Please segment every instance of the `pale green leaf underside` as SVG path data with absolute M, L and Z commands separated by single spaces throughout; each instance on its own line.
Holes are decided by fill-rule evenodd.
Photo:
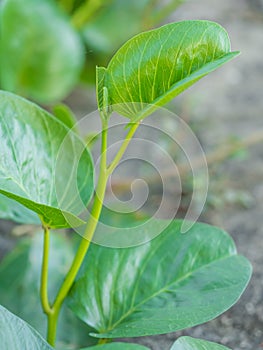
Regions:
M 172 350 L 230 350 L 230 349 L 222 345 L 221 345 L 211 342 L 199 339 L 192 338 L 187 336 L 183 336 L 185 337 L 180 337 L 174 344 L 171 349 Z
M 0 305 L 0 335 L 1 343 L 0 348 L 3 350 L 33 350 L 50 350 L 52 349 L 40 335 L 31 327 L 25 322 L 10 312 L 6 309 Z
M 198 21 L 194 20 L 168 24 L 157 29 L 137 35 L 121 47 L 111 60 L 105 72 L 104 83 L 108 90 L 110 102 L 114 110 L 134 121 L 142 119 L 151 113 L 153 107 L 147 108 L 146 104 L 161 106 L 171 100 L 200 79 L 236 56 L 239 52 L 230 52 L 230 41 L 227 33 L 219 24 L 208 21 Z
M 73 288 L 69 297 L 69 304 L 72 310 L 85 322 L 98 331 L 95 337 L 108 338 L 131 337 L 172 332 L 206 322 L 217 316 L 233 305 L 240 296 L 248 282 L 251 272 L 251 267 L 249 263 L 244 257 L 237 255 L 232 239 L 222 230 L 203 224 L 196 224 L 185 234 L 180 233 L 181 221 L 174 221 L 156 238 L 148 243 L 134 248 L 114 249 L 92 245 L 81 273 Z
M 27 208 L 37 213 L 43 222 L 51 227 L 56 228 L 81 225 L 82 221 L 77 216 L 82 209 L 83 203 L 87 204 L 93 192 L 93 165 L 91 156 L 88 150 L 80 139 L 64 125 L 54 117 L 36 105 L 13 94 L 1 91 L 0 96 L 0 144 L 1 148 L 0 169 L 0 193 L 18 202 Z M 8 200 L 6 204 L 6 213 L 2 217 L 13 219 L 12 208 L 12 201 Z M 61 146 L 63 142 L 63 152 L 59 153 Z M 25 223 L 29 223 L 27 219 Z
M 39 218 L 37 214 L 22 205 L 14 200 L 5 196 L 1 194 L 0 195 L 0 218 L 10 220 L 18 223 L 27 224 L 31 224 L 40 225 L 41 223 Z
M 0 189 L 0 193 L 11 199 L 15 200 L 27 208 L 38 214 L 40 219 L 38 223 L 42 222 L 47 225 L 51 228 L 61 228 L 70 226 L 75 227 L 82 225 L 84 221 L 80 219 L 75 215 L 70 213 L 70 212 L 46 205 L 39 203 L 35 202 L 31 200 Z M 32 216 L 25 219 L 25 215 L 20 214 L 20 220 L 19 222 L 24 224 L 26 223 L 37 224 L 36 219 Z M 12 220 L 14 218 L 10 215 L 3 215 L 3 218 Z M 11 211 L 7 208 L 7 213 Z M 11 202 L 7 203 L 12 206 Z

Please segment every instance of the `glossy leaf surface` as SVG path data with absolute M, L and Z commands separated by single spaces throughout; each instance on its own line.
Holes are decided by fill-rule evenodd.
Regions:
M 230 51 L 230 43 L 228 35 L 222 27 L 214 22 L 204 21 L 184 21 L 176 23 L 171 23 L 157 29 L 137 35 L 122 46 L 110 61 L 105 74 L 104 83 L 108 90 L 110 103 L 117 112 L 135 121 L 142 119 L 154 111 L 157 107 L 163 105 L 178 95 L 201 78 L 230 60 L 239 53 Z M 147 106 L 150 104 L 155 106 Z
M 78 225 L 83 222 L 76 216 L 82 209 L 82 205 L 88 202 L 93 192 L 93 166 L 90 153 L 81 140 L 63 124 L 51 115 L 37 106 L 19 97 L 7 92 L 0 92 L 0 139 L 1 151 L 0 174 L 0 192 L 10 198 L 15 200 L 29 209 L 37 213 L 43 222 L 51 227 L 64 227 Z M 63 152 L 58 152 L 63 145 Z M 7 208 L 7 213 L 13 210 Z M 77 200 L 81 198 L 82 204 Z
M 51 0 L 7 0 L 3 2 L 1 10 L 1 38 L 0 42 L 1 52 L 1 57 L 0 61 L 1 69 L 1 85 L 3 89 L 31 98 L 41 103 L 47 104 L 60 100 L 66 96 L 78 81 L 80 72 L 84 62 L 84 51 L 78 35 L 71 26 L 69 18 L 62 12 L 56 2 Z
M 6 309 L 0 305 L 0 340 L 1 338 L 0 348 L 3 350 L 40 350 L 50 350 L 52 349 L 40 335 L 31 327 L 25 322 L 10 312 Z
M 80 350 L 145 350 L 150 349 L 141 345 L 128 343 L 121 343 L 113 342 L 115 343 L 111 343 L 98 346 L 90 347 L 83 349 Z
M 207 341 L 199 339 L 192 338 L 187 336 L 183 336 L 185 337 L 180 337 L 174 344 L 171 349 L 172 350 L 230 350 L 230 349 L 222 345 Z
M 72 290 L 68 301 L 71 308 L 82 320 L 97 330 L 98 334 L 91 335 L 104 338 L 133 337 L 172 332 L 206 322 L 219 315 L 235 303 L 242 293 L 247 284 L 251 274 L 251 267 L 249 263 L 244 257 L 237 255 L 232 239 L 222 230 L 203 224 L 196 224 L 185 234 L 180 234 L 181 221 L 174 221 L 158 237 L 146 244 L 132 248 L 114 249 L 93 245 L 88 254 L 82 270 Z
M 46 335 L 46 327 L 47 321 L 41 307 L 39 295 L 43 243 L 41 234 L 37 234 L 31 239 L 23 239 L 11 253 L 4 258 L 0 265 L 0 303 L 21 318 L 26 321 L 40 333 L 44 338 Z M 50 299 L 53 301 L 58 288 L 62 282 L 67 272 L 74 257 L 74 242 L 61 234 L 51 234 L 50 256 L 49 267 L 49 279 L 48 288 Z M 58 334 L 57 349 L 65 350 L 69 349 L 82 347 L 96 343 L 93 338 L 89 337 L 90 328 L 82 322 L 65 306 L 63 306 L 58 325 Z M 22 346 L 19 350 L 25 349 Z M 33 346 L 30 350 L 35 349 Z

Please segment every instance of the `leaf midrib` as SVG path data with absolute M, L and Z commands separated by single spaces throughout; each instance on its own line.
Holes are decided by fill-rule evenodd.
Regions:
M 152 113 L 161 106 L 162 100 L 166 98 L 174 89 L 177 85 L 179 87 L 184 85 L 182 84 L 179 86 L 180 83 L 184 83 L 188 81 L 189 77 L 190 77 L 197 74 L 203 70 L 206 66 L 220 60 L 232 52 L 230 52 L 222 55 L 205 63 L 204 65 L 190 73 L 190 74 L 183 78 L 178 80 L 171 85 L 164 94 L 158 96 L 152 101 L 146 104 L 149 105 L 138 112 L 140 113 L 135 114 L 132 118 L 132 122 L 134 123 L 140 120 L 140 119 L 144 119 L 147 115 Z M 200 79 L 204 76 L 208 75 L 209 73 L 210 72 L 205 72 L 201 74 L 196 78 Z M 123 102 L 126 103 L 128 102 Z M 147 112 L 150 111 L 149 113 Z M 146 115 L 144 114 L 147 113 Z

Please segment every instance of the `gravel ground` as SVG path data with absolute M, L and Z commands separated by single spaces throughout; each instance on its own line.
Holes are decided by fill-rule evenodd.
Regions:
M 262 92 L 263 62 L 261 53 L 263 52 L 263 6 L 261 0 L 203 0 L 199 1 L 191 0 L 182 5 L 170 20 L 197 19 L 209 19 L 219 22 L 228 30 L 232 43 L 233 50 L 240 50 L 242 55 L 192 88 L 179 99 L 180 104 L 190 106 L 187 110 L 188 117 L 197 127 L 199 137 L 206 152 L 219 147 L 229 138 L 233 136 L 244 139 L 263 129 L 263 120 L 262 116 L 263 106 Z M 235 240 L 239 252 L 247 257 L 253 264 L 254 272 L 249 286 L 238 303 L 222 316 L 206 324 L 181 332 L 147 338 L 135 340 L 148 346 L 153 350 L 168 350 L 173 342 L 179 335 L 184 334 L 219 342 L 235 350 L 262 350 L 263 336 L 263 281 L 263 227 L 262 223 L 263 203 L 263 185 L 262 180 L 263 168 L 262 157 L 263 159 L 262 145 L 258 144 L 248 149 L 248 155 L 244 158 L 228 160 L 215 168 L 211 166 L 209 170 L 211 179 L 210 192 L 215 188 L 218 177 L 223 180 L 223 188 L 218 195 L 229 194 L 229 188 L 237 193 L 241 192 L 246 194 L 248 199 L 245 205 L 223 201 L 223 205 L 208 208 L 203 215 L 202 219 L 227 230 Z M 12 248 L 14 241 L 5 237 L 12 225 L 5 221 L 1 224 L 0 247 L 0 257 L 8 250 Z M 75 99 L 73 104 L 78 106 L 79 115 L 84 114 L 88 108 L 85 93 L 79 91 L 78 95 L 73 95 L 71 99 Z

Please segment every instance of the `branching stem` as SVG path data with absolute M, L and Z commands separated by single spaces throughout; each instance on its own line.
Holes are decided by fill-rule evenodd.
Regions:
M 115 157 L 110 166 L 107 166 L 107 140 L 108 128 L 107 121 L 104 120 L 101 141 L 101 147 L 100 170 L 96 191 L 94 196 L 94 200 L 89 219 L 82 239 L 71 266 L 58 292 L 52 307 L 49 305 L 47 293 L 47 282 L 48 272 L 47 274 L 49 235 L 45 229 L 44 249 L 43 264 L 41 282 L 41 297 L 43 309 L 48 316 L 48 332 L 47 339 L 50 345 L 55 346 L 56 333 L 58 318 L 61 307 L 71 288 L 89 248 L 98 223 L 103 204 L 106 188 L 108 178 L 118 164 L 126 149 L 139 124 L 138 122 L 132 125 Z

